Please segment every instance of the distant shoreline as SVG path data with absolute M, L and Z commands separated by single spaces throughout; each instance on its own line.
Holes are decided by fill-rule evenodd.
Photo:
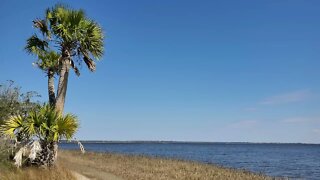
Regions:
M 98 143 L 115 144 L 228 144 L 233 145 L 250 144 L 254 145 L 255 144 L 259 144 L 282 145 L 280 144 L 287 145 L 320 145 L 320 144 L 316 143 L 289 143 L 269 142 L 211 142 L 191 141 L 139 141 L 141 140 L 133 141 L 121 141 L 103 140 L 78 140 L 82 143 L 90 143 L 94 144 L 95 143 L 100 144 Z M 61 140 L 60 143 L 77 143 L 77 141 L 73 140 L 71 141 Z

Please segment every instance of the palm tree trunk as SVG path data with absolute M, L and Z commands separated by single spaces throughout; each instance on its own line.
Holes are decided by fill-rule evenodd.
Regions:
M 56 161 L 58 156 L 58 142 L 54 141 L 53 144 L 53 154 L 54 154 L 53 159 L 53 163 L 54 165 Z
M 48 79 L 48 87 L 49 103 L 52 106 L 56 105 L 55 104 L 56 99 L 55 95 L 54 80 L 54 73 L 50 68 L 47 73 Z
M 61 67 L 59 80 L 58 85 L 58 91 L 56 100 L 56 104 L 55 106 L 57 111 L 61 113 L 62 115 L 64 108 L 65 101 L 66 95 L 68 82 L 69 70 L 70 68 L 69 57 L 63 56 L 62 59 L 62 63 Z
M 50 147 L 48 147 L 49 149 L 47 166 L 51 167 L 52 166 L 54 165 L 57 159 L 58 147 L 58 143 L 55 141 L 51 142 L 47 145 Z
M 43 141 L 42 140 L 41 145 L 42 150 L 38 153 L 36 159 L 30 163 L 37 166 L 47 167 L 50 167 L 54 165 L 57 159 L 58 147 L 58 143 L 55 141 L 47 142 L 49 141 Z

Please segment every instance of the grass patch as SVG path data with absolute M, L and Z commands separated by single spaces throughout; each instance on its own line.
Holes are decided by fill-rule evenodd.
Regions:
M 3 180 L 42 180 L 46 179 L 55 180 L 75 180 L 75 178 L 71 172 L 65 168 L 60 166 L 59 166 L 52 168 L 48 169 L 44 169 L 32 167 L 28 168 L 16 169 L 0 171 L 0 179 Z
M 246 171 L 227 168 L 190 161 L 186 161 L 160 158 L 155 158 L 143 156 L 127 155 L 108 153 L 102 153 L 88 152 L 84 154 L 78 151 L 73 151 L 59 150 L 58 162 L 55 167 L 48 169 L 44 169 L 32 167 L 17 169 L 11 165 L 11 162 L 7 161 L 0 161 L 0 180 L 41 180 L 45 179 L 56 180 L 72 180 L 76 179 L 71 171 L 73 171 L 93 179 L 128 180 L 176 180 L 180 179 L 189 180 L 210 180 L 214 179 L 251 180 L 259 180 L 276 179 L 260 174 L 253 173 Z
M 132 180 L 147 180 L 151 179 L 160 180 L 174 180 L 178 179 L 191 180 L 195 180 L 199 179 L 204 180 L 221 179 L 244 180 L 261 180 L 272 179 L 272 178 L 264 175 L 252 173 L 247 171 L 238 170 L 211 165 L 194 162 L 159 158 L 154 158 L 142 156 L 125 155 L 109 153 L 99 153 L 89 152 L 82 154 L 77 151 L 60 151 L 60 161 L 64 163 L 69 168 L 75 170 L 82 168 L 84 173 L 87 173 L 87 176 L 90 177 L 90 170 L 97 172 L 106 172 L 125 179 Z M 91 178 L 102 179 L 104 178 L 99 176 L 95 173 L 91 173 Z

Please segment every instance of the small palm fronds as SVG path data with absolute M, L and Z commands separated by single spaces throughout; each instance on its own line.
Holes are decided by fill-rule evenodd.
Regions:
M 2 134 L 10 136 L 12 138 L 16 138 L 16 133 L 21 132 L 19 131 L 23 130 L 23 118 L 19 115 L 15 115 L 17 116 L 11 116 L 6 120 L 5 120 L 3 125 L 0 128 L 0 130 Z
M 42 124 L 44 124 L 48 127 L 50 127 L 55 124 L 55 123 L 60 117 L 60 113 L 57 112 L 54 107 L 49 105 L 46 105 L 44 106 L 40 109 L 39 114 L 40 115 L 42 120 Z
M 56 158 L 57 147 L 57 143 L 60 139 L 64 138 L 70 140 L 76 132 L 79 126 L 79 124 L 76 116 L 71 114 L 62 115 L 53 107 L 49 105 L 43 105 L 40 109 L 31 111 L 26 118 L 19 116 L 12 116 L 3 122 L 5 123 L 0 127 L 1 133 L 16 140 L 18 145 L 22 146 L 16 154 L 14 158 L 16 167 L 20 167 L 25 159 L 29 159 L 31 163 L 38 163 L 48 165 L 50 167 Z M 45 156 L 44 161 L 40 159 Z
M 3 122 L 5 123 L 0 127 L 0 132 L 13 138 L 17 138 L 17 136 L 22 134 L 25 137 L 36 137 L 41 140 L 48 141 L 58 141 L 63 138 L 70 140 L 77 130 L 79 126 L 78 120 L 76 116 L 71 114 L 66 114 L 68 115 L 63 116 L 52 107 L 49 105 L 45 105 L 38 111 L 31 111 L 25 120 L 20 116 L 12 116 Z
M 30 136 L 34 135 L 38 133 L 38 129 L 37 129 L 40 125 L 41 127 L 41 118 L 38 113 L 39 112 L 33 111 L 31 111 L 28 116 L 26 121 L 24 122 L 25 124 L 25 132 Z
M 42 108 L 41 108 L 39 113 L 41 117 L 40 118 L 42 119 L 41 123 L 39 127 L 39 131 L 40 137 L 49 141 L 58 141 L 62 138 L 71 139 L 74 134 L 77 130 L 79 126 L 77 118 L 75 115 L 69 114 L 63 116 L 58 112 L 54 109 L 56 108 L 47 105 Z
M 76 116 L 71 114 L 68 114 L 62 117 L 57 120 L 56 125 L 57 128 L 55 132 L 54 139 L 55 141 L 60 135 L 60 138 L 66 138 L 64 139 L 70 140 L 77 130 L 79 126 L 78 121 Z

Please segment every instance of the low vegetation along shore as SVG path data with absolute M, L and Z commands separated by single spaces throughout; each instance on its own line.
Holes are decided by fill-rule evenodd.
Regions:
M 28 168 L 17 170 L 13 168 L 1 168 L 0 175 L 0 179 L 16 180 L 23 179 L 33 179 L 37 180 L 44 179 L 96 179 L 121 180 L 147 180 L 151 179 L 155 180 L 186 179 L 229 179 L 240 180 L 247 179 L 249 180 L 254 179 L 260 180 L 272 178 L 266 176 L 252 173 L 246 171 L 230 169 L 221 167 L 193 162 L 158 158 L 154 158 L 142 156 L 125 155 L 105 153 L 100 153 L 88 152 L 84 154 L 78 151 L 59 151 L 58 164 L 49 170 L 44 169 Z

